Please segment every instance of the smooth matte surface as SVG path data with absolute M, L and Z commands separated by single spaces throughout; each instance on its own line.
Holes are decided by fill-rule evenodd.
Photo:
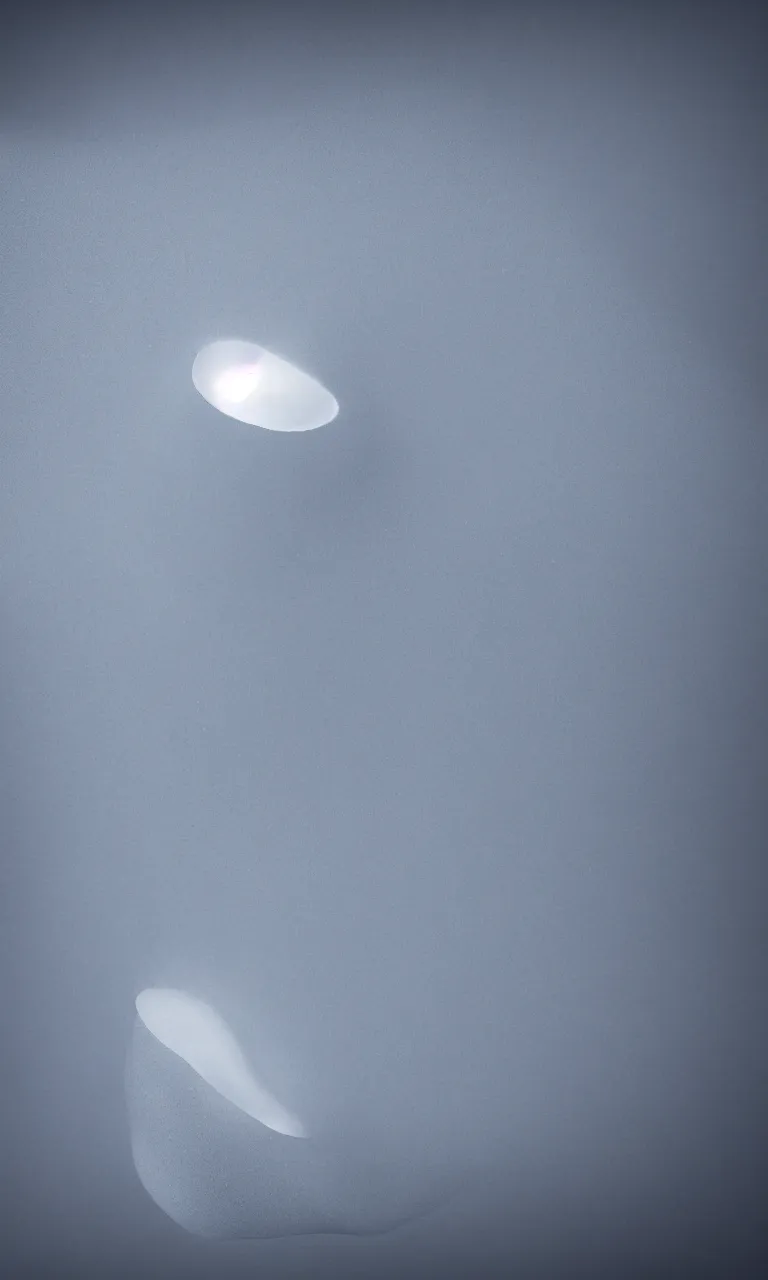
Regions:
M 765 1264 L 766 679 L 768 634 L 762 159 L 764 80 L 759 29 L 743 6 L 589 5 L 293 6 L 59 6 L 40 12 L 31 0 L 0 49 L 3 240 L 0 551 L 4 1033 L 3 1260 L 13 1278 L 356 1280 L 517 1276 L 522 1280 L 751 1279 Z M 387 1235 L 208 1243 L 183 1232 L 147 1195 L 135 1173 L 123 1081 L 137 992 L 157 986 L 191 991 L 220 1014 L 267 1088 L 319 1138 L 326 1127 L 408 1159 L 435 1150 L 443 1168 L 474 1175 L 456 1201 Z M 204 344 L 228 334 L 254 337 L 320 377 L 344 406 L 332 428 L 301 433 L 259 431 L 222 418 L 194 392 L 189 370 Z

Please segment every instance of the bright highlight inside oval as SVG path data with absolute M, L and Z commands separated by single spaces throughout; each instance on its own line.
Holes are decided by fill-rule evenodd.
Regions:
M 215 389 L 217 396 L 234 404 L 240 404 L 252 394 L 258 385 L 259 377 L 259 370 L 258 365 L 248 365 L 225 370 L 217 380 Z
M 203 398 L 222 413 L 241 422 L 275 431 L 290 432 L 314 430 L 332 421 L 340 411 L 337 399 L 320 382 L 291 363 L 254 343 L 237 339 L 213 342 L 200 350 L 193 364 L 192 373 L 193 383 Z
M 185 992 L 172 989 L 146 989 L 136 998 L 136 1008 L 140 1018 L 152 1035 L 166 1047 L 180 1057 L 217 1092 L 247 1114 L 275 1132 L 295 1138 L 306 1138 L 306 1133 L 299 1119 L 286 1110 L 255 1078 L 235 1037 L 223 1019 L 208 1005 Z

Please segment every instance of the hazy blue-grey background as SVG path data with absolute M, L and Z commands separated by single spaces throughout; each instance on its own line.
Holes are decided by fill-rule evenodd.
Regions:
M 0 520 L 3 899 L 3 1250 L 12 1276 L 229 1277 L 750 1276 L 764 1263 L 765 1125 L 766 427 L 762 29 L 757 6 L 581 5 L 364 6 L 34 6 L 8 23 L 2 57 L 2 435 Z M 390 1142 L 449 1132 L 456 1163 L 487 1161 L 487 1173 L 452 1207 L 382 1240 L 311 1239 L 215 1246 L 185 1236 L 147 1199 L 132 1170 L 123 1099 L 123 1063 L 138 989 L 177 984 L 213 1001 L 257 1060 L 262 1036 L 284 1053 L 287 1087 L 320 1115 L 368 1115 Z M 308 437 L 269 436 L 221 420 L 192 390 L 190 363 L 203 342 L 232 334 L 265 342 L 323 379 L 343 404 L 336 424 Z

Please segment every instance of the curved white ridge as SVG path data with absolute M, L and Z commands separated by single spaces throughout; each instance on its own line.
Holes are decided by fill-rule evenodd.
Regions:
M 232 1031 L 211 1006 L 181 990 L 165 988 L 143 990 L 136 999 L 136 1009 L 144 1025 L 157 1040 L 180 1057 L 218 1093 L 254 1119 L 277 1133 L 303 1139 L 307 1135 L 301 1122 L 285 1108 L 256 1080 Z
M 192 371 L 193 384 L 204 399 L 224 414 L 241 422 L 278 432 L 300 432 L 317 429 L 333 420 L 339 412 L 338 400 L 320 382 L 291 363 L 255 343 L 241 340 L 220 340 L 203 347 L 194 360 Z

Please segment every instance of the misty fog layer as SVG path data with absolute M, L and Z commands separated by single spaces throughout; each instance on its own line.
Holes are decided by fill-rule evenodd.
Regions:
M 764 319 L 755 190 L 765 164 L 750 70 L 757 46 L 704 6 L 561 4 L 433 5 L 417 19 L 318 6 L 184 5 L 184 21 L 141 13 L 139 0 L 75 19 L 63 4 L 16 46 L 11 23 L 0 40 L 3 295 L 0 460 L 1 726 L 7 1020 L 8 1230 L 32 1276 L 347 1277 L 531 1275 L 628 1277 L 640 1257 L 651 1275 L 736 1275 L 764 1231 L 767 551 Z M 199 352 L 231 334 L 254 338 L 319 379 L 342 408 L 328 430 L 262 431 L 226 417 L 197 393 L 189 373 Z M 228 1028 L 242 1058 L 218 1030 L 216 1072 L 252 1100 L 252 1078 L 310 1135 L 303 1141 L 271 1131 L 215 1089 L 135 1015 L 135 994 L 150 988 L 194 993 Z M 362 1230 L 372 1206 L 396 1219 L 395 1191 L 426 1193 L 432 1170 L 492 1170 L 480 1190 L 377 1241 L 298 1239 L 212 1249 L 174 1225 L 211 1233 Z

